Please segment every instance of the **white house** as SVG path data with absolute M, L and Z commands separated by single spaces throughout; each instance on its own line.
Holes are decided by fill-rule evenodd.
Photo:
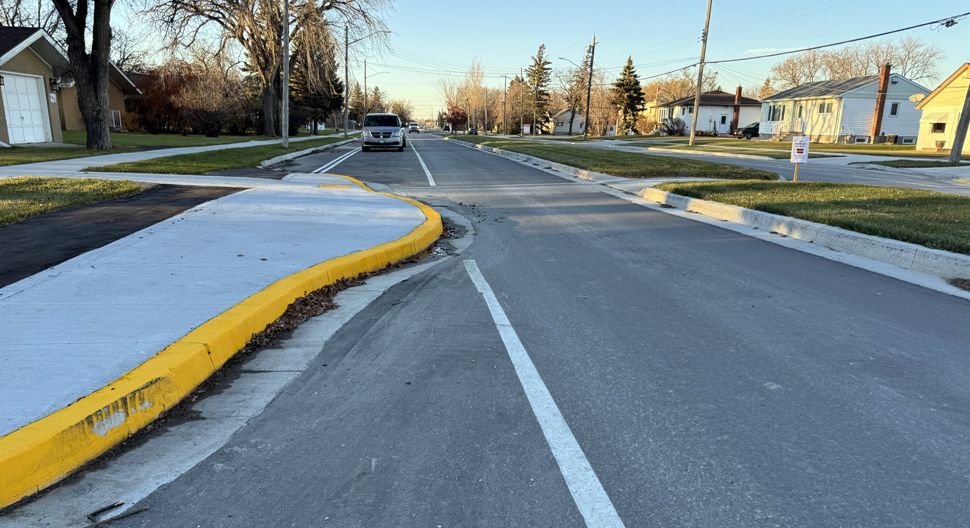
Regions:
M 919 127 L 919 137 L 917 143 L 917 150 L 950 151 L 955 134 L 957 125 L 961 116 L 965 98 L 970 88 L 970 63 L 965 63 L 928 95 L 917 104 L 916 108 L 922 111 Z M 970 153 L 970 141 L 964 141 L 963 153 Z
M 755 99 L 736 95 L 721 91 L 713 91 L 701 93 L 699 106 L 697 124 L 699 132 L 715 132 L 719 134 L 727 134 L 732 132 L 731 128 L 735 106 L 739 107 L 739 113 L 738 126 L 742 127 L 758 121 L 761 113 L 761 102 Z M 692 123 L 693 110 L 695 97 L 691 96 L 668 102 L 659 106 L 659 117 L 662 121 L 678 118 L 685 122 L 685 131 L 689 134 Z
M 551 116 L 551 120 L 546 125 L 547 132 L 554 135 L 568 135 L 570 132 L 570 119 L 573 119 L 572 130 L 572 135 L 583 135 L 586 124 L 586 120 L 584 115 L 578 112 L 573 116 L 574 112 L 568 109 L 564 109 Z
M 887 65 L 879 75 L 807 83 L 765 98 L 762 105 L 759 131 L 762 138 L 784 139 L 796 135 L 807 135 L 812 142 L 835 143 L 863 143 L 887 141 L 910 144 L 915 143 L 919 130 L 920 112 L 909 99 L 914 94 L 927 92 L 926 88 L 897 74 L 891 74 Z M 877 104 L 882 106 L 881 120 L 873 120 Z M 880 84 L 885 84 L 885 89 L 880 91 Z M 877 95 L 885 95 L 882 101 Z

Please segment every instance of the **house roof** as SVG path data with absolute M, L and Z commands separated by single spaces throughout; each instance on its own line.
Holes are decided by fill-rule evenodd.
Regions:
M 718 90 L 701 93 L 700 106 L 733 106 L 735 103 L 735 96 L 736 95 Z M 693 103 L 695 96 L 691 95 L 686 97 L 665 103 L 658 106 L 671 107 L 681 105 L 688 102 Z M 761 106 L 761 101 L 751 98 L 742 96 L 740 99 L 740 106 Z
M 965 63 L 952 74 L 937 87 L 918 103 L 915 107 L 918 110 L 922 110 L 927 103 L 947 87 L 962 74 L 970 69 L 970 63 Z
M 67 69 L 69 64 L 66 56 L 46 31 L 38 28 L 26 27 L 0 27 L 0 67 L 28 48 L 29 48 L 54 69 L 57 74 Z
M 570 112 L 570 109 L 564 109 L 552 114 L 551 118 L 555 119 L 556 118 L 566 114 Z M 577 109 L 576 114 L 577 117 L 582 117 L 582 115 Z
M 872 75 L 841 80 L 831 80 L 819 81 L 803 84 L 783 91 L 766 98 L 765 101 L 769 101 L 786 99 L 805 98 L 839 96 L 872 83 L 878 82 L 879 78 L 877 75 Z

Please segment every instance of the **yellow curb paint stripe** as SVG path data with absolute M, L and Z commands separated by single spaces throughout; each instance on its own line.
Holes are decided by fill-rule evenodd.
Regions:
M 279 280 L 205 323 L 107 386 L 54 413 L 0 438 L 0 508 L 6 507 L 59 481 L 143 428 L 182 400 L 246 345 L 250 339 L 282 315 L 294 300 L 322 287 L 380 269 L 420 253 L 436 241 L 443 231 L 440 215 L 431 207 L 411 199 L 387 193 L 379 193 L 410 203 L 422 211 L 427 219 L 404 237 L 364 250 L 332 259 Z M 355 179 L 345 178 L 373 193 L 369 187 Z

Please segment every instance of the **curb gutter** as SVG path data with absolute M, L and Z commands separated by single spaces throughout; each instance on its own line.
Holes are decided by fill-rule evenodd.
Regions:
M 238 352 L 252 337 L 278 318 L 295 299 L 335 282 L 378 270 L 419 253 L 436 241 L 443 231 L 440 214 L 430 207 L 411 199 L 387 193 L 380 193 L 412 204 L 424 213 L 426 220 L 404 237 L 368 249 L 331 259 L 277 281 L 202 325 L 115 381 L 66 407 L 0 438 L 0 509 L 13 504 L 59 481 L 143 428 L 182 400 Z M 348 178 L 353 183 L 374 192 L 361 182 Z
M 280 163 L 317 152 L 324 151 L 355 141 L 355 138 L 349 138 L 344 140 L 329 144 L 320 146 L 282 155 L 262 161 L 256 167 L 263 168 Z
M 931 248 L 914 244 L 860 233 L 832 226 L 722 203 L 693 198 L 652 188 L 644 188 L 638 193 L 642 198 L 707 216 L 783 235 L 795 239 L 814 243 L 834 250 L 861 256 L 887 263 L 906 269 L 948 278 L 970 277 L 970 256 Z

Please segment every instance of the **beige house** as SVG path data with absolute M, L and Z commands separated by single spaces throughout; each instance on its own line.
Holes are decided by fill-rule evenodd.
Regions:
M 965 63 L 928 95 L 917 104 L 916 108 L 923 110 L 919 125 L 919 136 L 916 149 L 949 152 L 955 135 L 957 124 L 960 118 L 965 99 L 970 88 L 970 63 Z M 970 153 L 970 141 L 965 141 L 962 153 Z
M 62 130 L 85 130 L 78 106 L 76 89 L 70 77 L 68 60 L 63 52 L 43 29 L 16 27 L 0 27 L 0 120 L 0 148 L 18 144 L 62 142 Z M 128 97 L 141 93 L 127 76 L 112 64 L 109 91 L 109 121 L 113 129 L 123 129 L 129 117 L 125 104 Z

